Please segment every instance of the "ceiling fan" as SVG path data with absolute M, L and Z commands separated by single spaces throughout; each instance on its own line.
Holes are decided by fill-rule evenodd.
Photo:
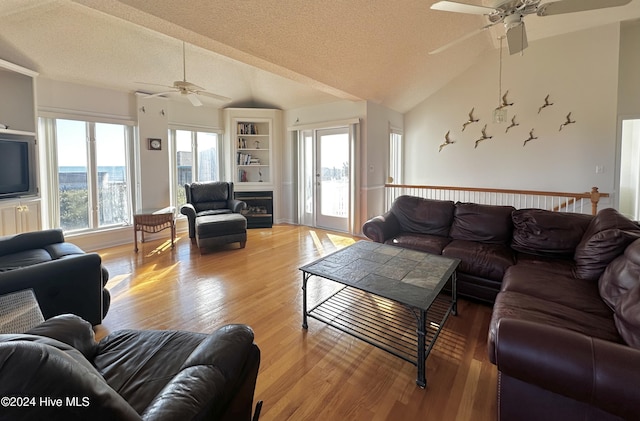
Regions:
M 523 17 L 534 13 L 541 17 L 606 8 L 628 5 L 632 0 L 568 0 L 554 1 L 542 4 L 540 0 L 508 0 L 499 2 L 497 6 L 491 7 L 473 5 L 451 1 L 438 1 L 431 6 L 432 10 L 482 15 L 487 16 L 490 23 L 429 53 L 434 54 L 442 51 L 500 23 L 504 24 L 508 48 L 511 55 L 523 51 L 528 45 Z
M 193 106 L 201 106 L 203 105 L 198 96 L 204 96 L 216 99 L 225 102 L 230 102 L 231 98 L 211 93 L 206 91 L 201 87 L 186 80 L 186 67 L 185 44 L 183 41 L 183 80 L 174 81 L 173 86 L 150 83 L 143 83 L 147 85 L 159 86 L 172 89 L 171 90 L 147 95 L 146 98 L 156 97 L 178 92 L 189 100 Z

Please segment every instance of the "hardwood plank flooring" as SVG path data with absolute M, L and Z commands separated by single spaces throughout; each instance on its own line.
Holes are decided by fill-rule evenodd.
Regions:
M 302 330 L 302 277 L 299 267 L 360 239 L 347 235 L 292 225 L 277 225 L 270 229 L 249 229 L 246 248 L 240 250 L 236 244 L 201 254 L 184 233 L 179 233 L 175 249 L 171 249 L 168 241 L 157 240 L 141 244 L 138 254 L 133 253 L 133 244 L 99 250 L 111 276 L 107 286 L 112 295 L 111 309 L 101 325 L 96 327 L 96 337 L 100 339 L 110 332 L 125 328 L 140 329 L 174 329 L 209 332 L 228 323 L 243 323 L 252 326 L 262 357 L 254 399 L 265 401 L 260 420 L 432 420 L 479 421 L 496 419 L 496 393 L 497 371 L 487 358 L 486 338 L 492 308 L 464 300 L 459 301 L 459 315 L 450 317 L 427 361 L 427 388 L 422 390 L 415 383 L 415 366 L 311 318 L 308 331 Z M 309 302 L 314 303 L 337 290 L 340 285 L 313 277 L 308 284 Z

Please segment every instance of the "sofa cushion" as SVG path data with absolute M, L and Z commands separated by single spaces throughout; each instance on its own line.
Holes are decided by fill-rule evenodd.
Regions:
M 50 261 L 52 260 L 51 255 L 45 250 L 40 248 L 36 249 L 28 250 L 2 256 L 0 256 L 0 272 L 17 269 L 28 266 Z
M 512 243 L 512 248 L 517 251 L 533 254 L 553 256 L 561 256 L 572 257 L 587 228 L 593 217 L 589 215 L 570 213 L 555 212 L 539 209 L 520 209 L 512 213 L 514 228 Z
M 495 355 L 495 341 L 498 321 L 504 318 L 509 318 L 529 321 L 566 329 L 581 333 L 588 336 L 622 344 L 623 340 L 618 332 L 613 318 L 589 313 L 533 296 L 518 292 L 506 291 L 499 293 L 494 304 L 489 330 L 489 338 L 488 343 L 490 356 Z
M 605 269 L 598 282 L 600 295 L 605 302 L 615 311 L 621 297 L 625 295 L 637 285 L 640 281 L 640 239 L 630 244 L 625 250 L 623 254 L 614 259 Z
M 501 291 L 517 292 L 542 299 L 546 301 L 557 303 L 578 310 L 608 318 L 614 317 L 612 311 L 601 298 L 596 284 L 573 277 L 570 272 L 565 275 L 546 270 L 546 268 L 518 264 L 508 268 L 503 279 Z
M 424 234 L 409 233 L 403 232 L 384 242 L 387 244 L 434 254 L 441 255 L 444 247 L 451 242 L 450 238 L 446 237 Z
M 574 255 L 576 263 L 576 276 L 583 279 L 594 280 L 598 279 L 608 264 L 616 257 L 623 252 L 627 245 L 640 236 L 640 227 L 613 208 L 607 208 L 599 211 L 590 223 L 582 239 L 576 248 Z
M 609 263 L 615 258 L 622 254 L 628 245 L 640 237 L 640 230 L 629 231 L 613 228 L 598 232 L 583 240 L 576 249 L 575 254 L 575 276 L 586 280 L 597 281 L 602 274 Z
M 471 203 L 463 203 L 459 202 L 455 204 L 454 217 L 449 236 L 455 239 L 481 242 L 495 244 L 507 244 L 511 239 L 513 226 L 511 214 L 516 209 L 511 206 L 502 206 L 486 205 Z
M 640 349 L 640 281 L 633 288 L 620 298 L 615 314 L 615 320 L 616 326 L 620 334 L 627 344 L 635 348 Z
M 508 246 L 496 244 L 491 244 L 462 240 L 452 240 L 443 250 L 442 255 L 451 258 L 457 258 L 462 260 L 457 269 L 461 272 L 498 281 L 502 279 L 507 268 L 515 263 L 515 258 L 513 253 Z
M 109 335 L 100 341 L 94 364 L 96 368 L 110 386 L 120 395 L 140 414 L 144 411 L 167 383 L 167 379 L 173 379 L 181 370 L 184 362 L 198 346 L 202 342 L 207 338 L 206 334 L 172 331 L 146 331 L 120 330 Z
M 618 212 L 616 209 L 610 208 L 606 208 L 599 211 L 595 217 L 591 221 L 585 233 L 584 240 L 593 235 L 606 230 L 616 228 L 621 230 L 634 231 L 640 230 L 640 228 L 637 224 Z
M 574 261 L 569 258 L 562 258 L 547 256 L 542 256 L 525 253 L 516 252 L 516 265 L 520 267 L 534 269 L 540 269 L 565 276 L 572 276 L 574 273 Z
M 402 231 L 415 233 L 428 234 L 446 237 L 448 236 L 453 218 L 455 205 L 453 201 L 446 201 L 426 199 L 407 195 L 396 198 L 391 208 L 391 211 L 399 221 Z

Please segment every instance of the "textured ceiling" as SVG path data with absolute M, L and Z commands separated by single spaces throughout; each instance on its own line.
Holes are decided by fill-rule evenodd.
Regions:
M 427 53 L 485 24 L 484 17 L 429 10 L 434 0 L 351 0 L 347 1 L 289 0 L 74 0 L 0 0 L 0 58 L 37 71 L 44 77 L 128 91 L 160 92 L 164 89 L 137 83 L 146 82 L 170 85 L 182 77 L 182 40 L 187 41 L 186 60 L 187 79 L 209 91 L 232 98 L 231 106 L 268 106 L 287 109 L 344 99 L 372 101 L 405 113 L 474 63 L 483 52 L 494 47 L 498 32 L 487 31 L 434 56 Z M 640 0 L 634 0 L 630 5 L 616 9 L 542 18 L 527 16 L 526 21 L 530 40 L 640 16 Z

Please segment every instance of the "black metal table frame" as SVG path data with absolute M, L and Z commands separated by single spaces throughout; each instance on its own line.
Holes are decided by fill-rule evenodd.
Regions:
M 431 351 L 444 325 L 450 314 L 457 315 L 457 283 L 456 272 L 454 271 L 449 279 L 451 284 L 451 301 L 438 323 L 439 327 L 431 338 L 427 347 L 427 319 L 428 312 L 436 301 L 435 299 L 427 309 L 416 308 L 372 292 L 362 290 L 351 285 L 346 285 L 337 292 L 325 299 L 308 311 L 307 294 L 307 283 L 311 276 L 316 276 L 320 278 L 324 278 L 323 276 L 314 274 L 301 269 L 303 277 L 302 289 L 303 291 L 303 320 L 302 327 L 308 330 L 307 318 L 311 317 L 348 334 L 366 342 L 393 355 L 413 364 L 417 366 L 417 375 L 416 384 L 422 388 L 426 388 L 426 359 Z M 312 312 L 318 308 L 341 292 L 348 288 L 356 289 L 371 295 L 380 297 L 396 303 L 404 307 L 413 314 L 416 320 L 417 348 L 417 358 L 414 360 L 374 340 L 364 336 L 356 334 L 351 330 L 323 318 L 317 317 Z M 326 278 L 331 281 L 339 283 L 341 282 Z

